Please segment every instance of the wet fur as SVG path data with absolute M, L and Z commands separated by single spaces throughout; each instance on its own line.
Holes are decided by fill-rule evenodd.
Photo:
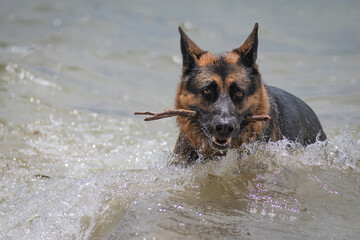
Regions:
M 178 117 L 177 122 L 180 130 L 178 139 L 173 152 L 179 156 L 179 161 L 187 163 L 196 160 L 200 155 L 206 158 L 226 154 L 226 150 L 220 150 L 211 145 L 211 134 L 218 136 L 222 134 L 231 140 L 229 148 L 239 148 L 242 144 L 259 140 L 268 141 L 276 141 L 284 138 L 298 142 L 304 145 L 314 143 L 317 139 L 325 140 L 326 136 L 317 117 L 308 105 L 298 98 L 291 94 L 275 87 L 264 85 L 256 63 L 258 39 L 258 26 L 256 23 L 253 30 L 242 46 L 231 51 L 218 55 L 202 50 L 179 28 L 181 36 L 181 50 L 183 58 L 182 76 L 178 85 L 175 103 L 175 109 L 187 109 L 196 111 L 200 118 L 188 118 Z M 261 115 L 266 114 L 271 116 L 271 120 L 267 121 L 247 122 L 241 120 L 248 115 Z M 213 129 L 223 122 L 231 124 L 231 133 Z

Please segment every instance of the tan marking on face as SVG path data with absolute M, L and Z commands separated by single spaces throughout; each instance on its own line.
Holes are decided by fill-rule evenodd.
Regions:
M 250 82 L 250 79 L 248 79 L 246 74 L 244 69 L 244 71 L 241 71 L 234 73 L 229 74 L 226 78 L 226 89 L 230 89 L 228 88 L 235 82 L 240 89 L 247 89 L 248 86 Z
M 211 74 L 211 80 L 215 81 L 219 87 L 220 85 L 221 87 L 222 81 L 222 80 L 220 76 L 216 74 Z
M 180 82 L 178 86 L 177 91 L 175 102 L 175 108 L 178 109 L 189 109 L 189 105 L 199 105 L 200 103 L 198 99 L 197 99 L 195 95 L 189 92 L 184 89 L 184 84 L 183 84 Z
M 192 105 L 198 106 L 202 106 L 202 101 L 199 100 L 194 94 L 190 93 L 185 93 L 187 94 L 183 94 L 179 96 L 178 95 L 178 99 L 176 108 L 187 109 Z
M 249 108 L 253 115 L 258 115 L 269 114 L 270 108 L 270 106 L 266 90 L 263 84 L 262 83 L 259 89 L 251 96 L 247 98 L 245 103 L 241 109 L 239 109 L 240 111 L 241 112 Z
M 197 62 L 200 66 L 203 66 L 213 64 L 218 60 L 218 58 L 215 54 L 208 52 L 204 54 L 203 54 Z
M 226 62 L 230 63 L 235 64 L 237 63 L 239 59 L 239 55 L 237 53 L 233 52 L 228 52 L 224 54 L 223 57 Z
M 197 106 L 203 109 L 208 109 L 209 107 L 209 103 L 205 101 L 202 97 L 193 93 L 187 91 L 185 86 L 187 85 L 185 84 L 179 83 L 177 91 L 175 103 L 175 107 L 178 109 L 186 109 L 190 110 L 190 106 Z M 211 79 L 210 81 L 217 81 L 215 75 L 215 79 Z M 214 77 L 213 75 L 210 77 Z

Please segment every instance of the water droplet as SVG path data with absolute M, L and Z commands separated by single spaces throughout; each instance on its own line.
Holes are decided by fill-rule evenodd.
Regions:
M 25 77 L 25 72 L 24 74 L 23 72 L 19 74 L 20 79 L 24 79 Z
M 58 27 L 62 24 L 62 20 L 59 18 L 55 18 L 53 21 L 53 25 L 56 27 Z
M 192 22 L 188 21 L 187 20 L 184 24 L 185 29 L 189 30 L 190 29 L 191 29 L 193 25 Z
M 177 64 L 182 64 L 182 59 L 179 57 L 181 56 L 175 55 L 172 57 L 172 60 Z

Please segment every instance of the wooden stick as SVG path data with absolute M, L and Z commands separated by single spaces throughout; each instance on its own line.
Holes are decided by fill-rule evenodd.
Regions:
M 148 117 L 143 120 L 145 121 L 149 121 L 176 116 L 184 117 L 188 117 L 192 118 L 197 116 L 197 114 L 195 111 L 182 109 L 175 109 L 173 110 L 165 110 L 165 111 L 161 113 L 149 112 L 150 111 L 142 112 L 134 112 L 134 115 L 151 115 L 151 117 Z M 271 119 L 271 117 L 267 115 L 252 115 L 254 116 L 249 116 L 245 117 L 244 121 L 266 121 Z
M 151 117 L 148 117 L 143 120 L 145 121 L 149 121 L 176 116 L 187 117 L 194 117 L 197 115 L 195 111 L 188 110 L 182 109 L 176 109 L 172 110 L 165 110 L 165 111 L 161 113 L 147 112 L 135 112 L 134 115 L 151 115 Z
M 254 115 L 250 116 L 245 117 L 245 119 L 243 120 L 248 121 L 267 121 L 271 119 L 272 118 L 268 115 Z

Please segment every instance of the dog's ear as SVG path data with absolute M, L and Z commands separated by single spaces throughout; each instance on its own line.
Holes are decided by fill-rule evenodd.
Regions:
M 257 58 L 258 40 L 258 23 L 255 23 L 255 25 L 251 33 L 245 41 L 240 47 L 233 50 L 233 51 L 239 54 L 241 62 L 247 66 L 251 67 L 252 66 L 253 66 Z
M 183 62 L 183 65 L 184 69 L 190 69 L 194 67 L 197 61 L 201 56 L 204 52 L 204 51 L 197 46 L 185 33 L 180 26 L 178 29 L 181 36 L 180 43 L 181 50 Z

